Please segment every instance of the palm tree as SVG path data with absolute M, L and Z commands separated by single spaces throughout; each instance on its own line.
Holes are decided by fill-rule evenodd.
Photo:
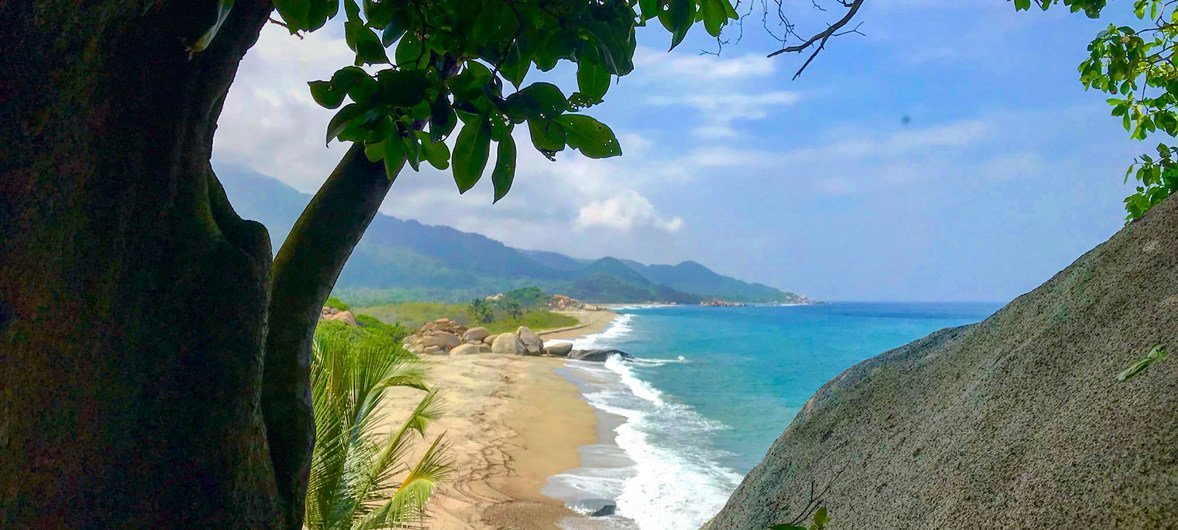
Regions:
M 374 336 L 366 336 L 318 331 L 313 342 L 311 380 L 315 413 L 316 439 L 306 498 L 306 526 L 313 530 L 396 528 L 422 520 L 425 515 L 425 506 L 438 483 L 450 469 L 446 455 L 447 445 L 439 435 L 411 469 L 405 462 L 418 435 L 424 438 L 427 425 L 440 415 L 435 392 L 427 390 L 424 367 L 418 359 L 398 346 Z M 428 391 L 408 419 L 392 433 L 379 432 L 380 414 L 377 406 L 388 388 L 398 385 Z

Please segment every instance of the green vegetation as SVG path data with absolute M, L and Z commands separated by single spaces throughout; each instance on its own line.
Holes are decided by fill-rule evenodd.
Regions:
M 502 301 L 508 304 L 514 303 L 526 310 L 542 309 L 547 307 L 547 304 L 551 298 L 551 295 L 543 291 L 540 287 L 534 286 L 530 286 L 505 292 Z
M 467 308 L 467 312 L 471 319 L 472 323 L 489 323 L 494 321 L 494 311 L 491 305 L 487 300 L 480 298 L 476 298 L 471 301 Z
M 1094 38 L 1088 47 L 1090 54 L 1079 66 L 1080 79 L 1085 88 L 1099 90 L 1112 96 L 1107 101 L 1112 108 L 1112 116 L 1120 118 L 1131 138 L 1142 141 L 1159 132 L 1169 141 L 1178 135 L 1178 71 L 1173 62 L 1175 47 L 1178 43 L 1178 4 L 1169 0 L 1133 0 L 1133 15 L 1139 22 L 1136 27 L 1111 23 Z M 1156 146 L 1157 157 L 1144 153 L 1132 161 L 1125 175 L 1126 182 L 1131 176 L 1139 183 L 1134 194 L 1125 199 L 1128 221 L 1138 218 L 1178 189 L 1178 148 L 1163 141 Z M 1059 3 L 1074 12 L 1082 11 L 1091 18 L 1098 18 L 1104 11 L 1108 0 L 1033 0 L 1041 9 L 1046 10 Z M 1017 10 L 1028 10 L 1031 6 L 1032 0 L 1013 0 Z
M 1164 345 L 1157 345 L 1143 358 L 1131 365 L 1117 376 L 1118 381 L 1125 381 L 1134 377 L 1156 362 L 1162 361 L 1169 358 L 1169 353 Z
M 440 302 L 409 301 L 360 308 L 356 311 L 371 315 L 378 319 L 386 322 L 395 321 L 410 328 L 417 328 L 427 322 L 440 318 L 448 318 L 467 326 L 470 322 L 465 305 Z
M 360 326 L 365 330 L 375 335 L 384 337 L 398 344 L 413 331 L 398 324 L 387 324 L 373 316 L 366 314 L 357 314 L 355 317 Z
M 545 310 L 527 311 L 522 317 L 497 320 L 485 325 L 491 334 L 513 332 L 520 326 L 526 326 L 534 330 L 548 330 L 575 326 L 579 324 L 579 320 L 573 317 Z
M 358 308 L 357 311 L 375 320 L 396 321 L 402 326 L 413 328 L 419 327 L 425 323 L 440 318 L 448 318 L 467 326 L 485 326 L 493 333 L 513 331 L 520 326 L 526 326 L 537 330 L 563 328 L 576 325 L 580 322 L 574 317 L 554 313 L 545 309 L 523 310 L 513 316 L 508 308 L 484 301 L 488 310 L 492 310 L 492 320 L 488 322 L 472 318 L 469 305 L 453 304 L 438 302 L 403 302 L 371 307 Z M 407 330 L 403 327 L 397 326 L 397 333 L 402 333 L 400 339 L 407 335 Z M 361 325 L 368 325 L 358 316 Z
M 425 517 L 424 506 L 449 469 L 446 453 L 447 447 L 440 436 L 436 437 L 420 459 L 410 469 L 405 461 L 418 437 L 424 437 L 427 426 L 440 415 L 435 391 L 428 391 L 424 368 L 415 356 L 405 351 L 388 336 L 338 322 L 325 322 L 317 328 L 312 350 L 311 385 L 315 414 L 316 443 L 313 451 L 306 500 L 306 526 L 311 529 L 393 528 L 420 521 Z M 379 402 L 390 387 L 411 387 L 427 392 L 399 429 L 388 435 L 382 428 Z
M 793 522 L 789 523 L 777 524 L 770 526 L 768 530 L 823 530 L 829 522 L 829 518 L 827 510 L 825 506 L 821 506 L 814 510 L 812 516 L 811 523 L 807 526 L 800 523 L 806 518 L 802 517 Z
M 342 302 L 339 298 L 333 296 L 328 298 L 324 304 L 324 307 L 334 308 L 342 311 L 349 310 L 350 306 L 346 303 Z

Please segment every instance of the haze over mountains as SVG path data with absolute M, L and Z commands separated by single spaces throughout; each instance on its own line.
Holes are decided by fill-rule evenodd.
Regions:
M 696 262 L 686 261 L 676 265 L 652 265 L 611 257 L 594 260 L 578 259 L 554 252 L 516 249 L 479 234 L 463 232 L 446 226 L 432 226 L 378 214 L 342 271 L 335 292 L 358 303 L 377 303 L 394 299 L 420 299 L 463 301 L 533 284 L 553 293 L 560 293 L 591 302 L 661 302 L 694 303 L 713 298 L 747 303 L 798 303 L 805 298 L 763 284 L 746 282 L 719 274 Z M 241 167 L 221 167 L 218 174 L 239 216 L 260 221 L 269 229 L 275 249 L 283 241 L 311 197 L 279 181 Z

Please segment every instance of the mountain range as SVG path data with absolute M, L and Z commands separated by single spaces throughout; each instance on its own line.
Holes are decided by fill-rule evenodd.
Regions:
M 748 303 L 799 303 L 806 298 L 759 283 L 750 283 L 719 274 L 698 263 L 689 260 L 675 265 L 651 265 L 607 256 L 596 260 L 580 259 L 549 251 L 516 249 L 483 235 L 378 214 L 354 251 L 337 282 L 336 293 L 353 304 L 366 305 L 408 299 L 463 301 L 525 286 L 539 286 L 548 292 L 563 294 L 589 302 L 641 303 L 646 302 L 698 303 L 711 298 Z M 276 250 L 312 197 L 272 178 L 241 167 L 218 167 L 218 175 L 238 215 L 261 222 L 269 231 Z

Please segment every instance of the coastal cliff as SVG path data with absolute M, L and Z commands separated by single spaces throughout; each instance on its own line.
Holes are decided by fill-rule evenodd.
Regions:
M 1172 197 L 1040 286 L 976 325 L 947 329 L 854 366 L 820 388 L 705 529 L 749 529 L 789 521 L 815 496 L 822 499 L 830 514 L 830 528 L 1174 528 L 1178 523 L 1178 359 L 1159 361 L 1129 381 L 1119 382 L 1116 375 L 1159 344 L 1178 349 L 1178 199 Z

